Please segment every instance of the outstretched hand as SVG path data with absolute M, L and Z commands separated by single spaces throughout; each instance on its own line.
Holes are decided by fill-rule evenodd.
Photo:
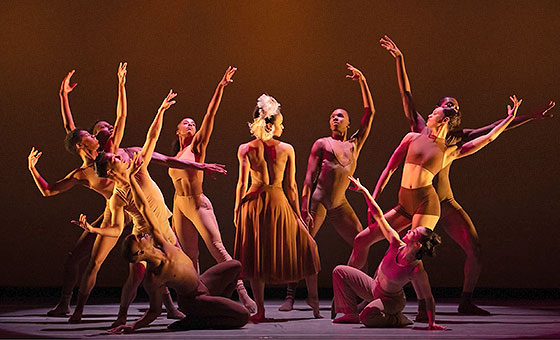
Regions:
M 135 152 L 130 162 L 127 170 L 129 178 L 133 176 L 137 173 L 144 163 L 143 164 L 143 159 L 141 153 L 139 152 Z
M 92 233 L 93 231 L 93 227 L 87 222 L 86 215 L 82 214 L 80 214 L 79 220 L 73 220 L 70 222 L 76 225 L 77 225 L 86 231 Z
M 361 80 L 361 81 L 365 80 L 365 78 L 362 72 L 348 63 L 346 63 L 347 69 L 353 74 L 349 75 L 346 75 L 346 79 L 347 78 L 354 80 Z
M 120 62 L 119 65 L 117 74 L 119 82 L 119 83 L 124 84 L 126 81 L 127 69 L 127 62 Z
M 510 105 L 508 105 L 508 117 L 512 117 L 511 116 L 515 117 L 517 113 L 517 111 L 522 102 L 522 99 L 517 99 L 516 95 L 512 95 L 514 96 L 510 96 L 510 100 L 511 99 L 513 103 L 513 107 Z
M 205 174 L 209 175 L 212 179 L 216 179 L 216 174 L 223 174 L 223 175 L 227 174 L 227 170 L 225 169 L 225 165 L 221 164 L 213 163 L 204 163 L 204 170 Z
M 349 188 L 349 189 L 353 191 L 360 192 L 369 193 L 368 189 L 364 186 L 361 183 L 359 179 L 360 178 L 355 178 L 352 176 L 348 176 L 348 178 L 351 182 Z
M 171 89 L 166 97 L 162 103 L 160 107 L 160 110 L 166 110 L 174 104 L 176 103 L 176 101 L 172 99 L 175 98 L 177 95 L 177 93 L 174 93 L 172 89 Z
M 396 58 L 397 57 L 402 56 L 402 52 L 398 49 L 397 45 L 386 35 L 384 37 L 380 39 L 381 46 L 391 53 L 392 56 Z
M 134 332 L 134 329 L 132 325 L 128 325 L 124 324 L 126 325 L 120 325 L 114 328 L 107 330 L 109 333 L 114 334 L 129 334 Z
M 34 168 L 39 159 L 42 154 L 43 153 L 39 151 L 32 147 L 31 151 L 28 157 L 28 165 L 29 169 L 30 169 Z
M 548 105 L 548 106 L 539 111 L 536 115 L 535 113 L 535 118 L 553 118 L 553 113 L 549 112 L 555 105 L 555 102 L 551 100 Z
M 69 72 L 63 80 L 61 84 L 60 93 L 62 94 L 66 94 L 70 92 L 74 89 L 77 84 L 78 83 L 75 83 L 71 84 L 70 81 L 72 80 L 70 80 L 75 71 L 76 70 L 73 70 Z
M 229 66 L 226 71 L 219 84 L 221 86 L 225 86 L 233 82 L 233 79 L 232 78 L 235 73 L 237 70 L 237 68 L 235 67 Z

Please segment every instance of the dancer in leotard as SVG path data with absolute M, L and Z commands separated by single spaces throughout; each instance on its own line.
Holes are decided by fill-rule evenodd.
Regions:
M 383 236 L 389 243 L 389 247 L 376 271 L 374 278 L 356 268 L 340 265 L 333 270 L 333 285 L 335 300 L 336 311 L 345 314 L 333 320 L 334 323 L 361 323 L 368 327 L 403 327 L 413 323 L 401 313 L 407 303 L 402 287 L 411 281 L 416 289 L 418 297 L 427 301 L 429 322 L 428 329 L 441 330 L 446 328 L 435 323 L 435 303 L 432 295 L 428 277 L 421 260 L 425 254 L 432 256 L 434 247 L 441 243 L 440 237 L 430 229 L 420 226 L 415 229 L 410 229 L 401 241 L 398 233 L 391 227 L 383 216 L 383 213 L 366 188 L 360 183 L 359 179 L 350 178 L 353 184 L 352 189 L 364 194 L 368 207 L 368 214 L 375 219 Z M 369 304 L 360 312 L 357 305 L 358 297 Z
M 372 97 L 365 76 L 357 69 L 347 63 L 347 68 L 353 74 L 345 76 L 358 82 L 361 90 L 364 112 L 359 129 L 347 140 L 350 123 L 349 114 L 343 109 L 336 109 L 331 113 L 329 121 L 331 136 L 318 139 L 313 145 L 309 156 L 307 170 L 302 192 L 302 215 L 309 227 L 311 235 L 315 237 L 327 217 L 344 241 L 351 246 L 355 236 L 363 229 L 359 220 L 346 198 L 345 194 L 349 183 L 348 176 L 353 174 L 356 168 L 359 154 L 369 134 L 375 111 Z M 292 310 L 294 302 L 297 283 L 288 284 L 287 294 L 284 302 L 278 310 L 285 311 Z
M 203 181 L 203 173 L 186 169 L 169 169 L 169 175 L 173 181 L 175 192 L 173 210 L 173 227 L 183 250 L 192 260 L 197 270 L 199 270 L 198 261 L 199 254 L 198 243 L 198 234 L 202 237 L 210 253 L 218 263 L 233 259 L 223 245 L 217 220 L 211 202 L 203 193 L 202 187 Z M 204 162 L 207 148 L 213 128 L 215 116 L 219 107 L 225 86 L 234 81 L 232 77 L 237 69 L 229 66 L 218 85 L 210 102 L 199 130 L 197 132 L 195 122 L 190 118 L 183 119 L 177 126 L 178 139 L 177 143 L 176 158 L 199 162 Z M 249 297 L 242 281 L 238 281 L 237 290 L 240 300 L 250 312 L 255 312 L 256 306 L 253 300 Z
M 445 231 L 463 250 L 465 254 L 463 290 L 458 308 L 459 314 L 482 315 L 489 315 L 490 313 L 476 306 L 472 301 L 472 295 L 481 270 L 480 243 L 476 229 L 467 213 L 454 198 L 449 179 L 450 164 L 442 169 L 436 176 L 434 183 L 441 205 L 441 216 L 438 223 Z M 426 128 L 426 122 L 416 109 L 412 97 L 410 84 L 406 70 L 403 55 L 397 45 L 386 35 L 381 41 L 381 46 L 389 51 L 396 61 L 397 78 L 402 99 L 405 116 L 408 118 L 412 132 L 424 132 Z M 454 144 L 464 143 L 487 133 L 502 121 L 500 120 L 487 126 L 476 129 L 457 129 L 450 131 L 447 137 L 447 144 Z M 505 131 L 533 120 L 553 117 L 550 111 L 555 105 L 555 101 L 551 101 L 545 108 L 533 114 L 516 117 L 509 125 Z M 457 100 L 451 97 L 444 97 L 438 102 L 438 106 L 443 107 L 450 106 L 459 107 Z M 419 313 L 420 318 L 425 317 L 425 313 Z M 421 300 L 421 311 L 423 304 Z
M 235 250 L 235 258 L 241 261 L 243 268 L 240 278 L 249 279 L 257 306 L 257 313 L 250 318 L 255 322 L 265 321 L 264 296 L 264 283 L 279 283 L 296 282 L 302 278 L 306 279 L 308 294 L 308 304 L 312 307 L 314 317 L 320 318 L 317 284 L 317 274 L 320 269 L 317 247 L 301 217 L 295 178 L 295 153 L 292 145 L 273 139 L 283 133 L 283 117 L 280 111 L 280 104 L 271 96 L 263 95 L 258 99 L 253 121 L 250 125 L 250 129 L 255 139 L 240 146 L 238 151 L 239 167 L 239 177 L 237 185 L 234 216 L 236 225 Z M 249 179 L 252 183 L 248 189 Z M 283 183 L 286 193 L 282 188 Z

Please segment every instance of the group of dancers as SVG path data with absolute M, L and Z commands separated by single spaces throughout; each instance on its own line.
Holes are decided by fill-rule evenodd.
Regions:
M 311 148 L 300 204 L 295 174 L 295 152 L 291 145 L 279 140 L 284 128 L 280 104 L 270 95 L 259 96 L 249 129 L 254 139 L 238 147 L 239 174 L 236 190 L 234 221 L 236 229 L 233 259 L 224 246 L 211 202 L 202 191 L 204 172 L 225 174 L 224 165 L 205 163 L 206 151 L 225 86 L 232 82 L 236 68 L 229 67 L 218 84 L 199 129 L 191 118 L 185 118 L 176 126 L 177 142 L 174 157 L 156 153 L 154 149 L 161 132 L 165 113 L 175 102 L 176 93 L 171 90 L 160 106 L 141 147 L 121 148 L 127 114 L 126 81 L 127 63 L 120 63 L 118 70 L 118 95 L 115 125 L 99 120 L 88 130 L 76 128 L 69 103 L 69 94 L 77 84 L 71 84 L 72 70 L 63 80 L 60 91 L 61 111 L 66 132 L 65 147 L 81 158 L 83 164 L 55 183 L 46 182 L 36 168 L 41 152 L 32 148 L 27 165 L 43 196 L 57 195 L 79 184 L 102 194 L 107 203 L 104 213 L 90 224 L 84 214 L 73 222 L 85 230 L 65 261 L 61 299 L 48 316 L 69 315 L 72 292 L 79 278 L 79 265 L 89 257 L 79 288 L 76 307 L 68 322 L 80 322 L 89 294 L 94 287 L 99 269 L 127 225 L 132 223 L 132 233 L 123 239 L 121 253 L 130 262 L 129 275 L 122 289 L 119 313 L 111 328 L 112 333 L 129 332 L 148 325 L 161 314 L 163 302 L 169 319 L 180 319 L 168 327 L 175 329 L 236 328 L 251 322 L 265 322 L 264 285 L 288 283 L 286 298 L 279 310 L 292 311 L 298 281 L 305 278 L 308 294 L 307 301 L 315 318 L 321 318 L 317 288 L 317 274 L 321 269 L 315 236 L 327 217 L 337 232 L 353 249 L 347 265 L 339 265 L 332 271 L 334 298 L 331 314 L 334 323 L 361 323 L 369 327 L 401 327 L 413 323 L 402 314 L 406 301 L 402 287 L 411 281 L 418 298 L 418 312 L 415 321 L 428 323 L 428 329 L 444 329 L 435 323 L 435 304 L 422 259 L 424 255 L 432 256 L 441 239 L 433 230 L 438 224 L 466 252 L 463 291 L 458 311 L 463 314 L 490 315 L 471 301 L 480 270 L 480 246 L 476 230 L 469 216 L 454 199 L 449 180 L 449 170 L 453 161 L 476 152 L 498 137 L 505 130 L 535 119 L 551 117 L 550 110 L 555 104 L 552 100 L 546 108 L 532 115 L 516 117 L 521 100 L 512 95 L 506 118 L 480 129 L 459 129 L 461 114 L 457 100 L 451 97 L 442 97 L 426 121 L 415 108 L 402 53 L 391 39 L 385 35 L 379 42 L 396 60 L 397 77 L 405 114 L 412 128 L 393 153 L 372 193 L 354 176 L 360 152 L 369 134 L 375 112 L 372 96 L 365 77 L 358 69 L 348 64 L 349 78 L 359 83 L 364 109 L 357 131 L 349 137 L 350 117 L 344 109 L 335 109 L 329 117 L 330 136 L 318 139 Z M 398 205 L 384 214 L 375 201 L 404 157 L 404 163 Z M 162 193 L 147 171 L 151 161 L 169 168 L 175 191 L 172 212 L 166 207 Z M 142 281 L 150 299 L 150 307 L 140 319 L 127 325 L 127 312 Z M 348 187 L 364 195 L 368 208 L 368 226 L 365 230 L 345 196 Z M 369 276 L 365 267 L 370 246 L 384 238 L 389 242 L 389 247 L 373 276 Z M 199 275 L 198 234 L 218 263 Z M 242 279 L 250 282 L 254 300 L 248 295 Z M 176 290 L 179 309 L 175 306 L 168 288 Z M 241 304 L 230 299 L 235 289 Z M 410 230 L 401 238 L 398 233 L 410 226 Z

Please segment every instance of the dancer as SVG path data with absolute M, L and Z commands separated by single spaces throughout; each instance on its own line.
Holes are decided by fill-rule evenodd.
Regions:
M 172 179 L 175 190 L 172 225 L 183 250 L 193 261 L 195 268 L 199 271 L 198 259 L 199 255 L 198 242 L 198 233 L 202 237 L 209 251 L 217 262 L 223 262 L 233 259 L 223 245 L 217 220 L 211 202 L 203 193 L 202 187 L 203 181 L 203 173 L 186 169 L 169 169 L 169 175 Z M 178 137 L 176 154 L 176 158 L 200 162 L 204 162 L 207 148 L 213 128 L 215 116 L 219 107 L 225 86 L 234 81 L 232 77 L 237 69 L 229 66 L 218 85 L 210 102 L 199 130 L 197 132 L 195 122 L 190 118 L 185 118 L 178 124 L 176 133 Z M 248 295 L 242 281 L 238 280 L 237 289 L 240 300 L 250 312 L 255 312 L 256 304 Z
M 253 122 L 249 124 L 251 133 L 256 138 L 238 148 L 239 170 L 234 214 L 236 227 L 235 248 L 235 256 L 244 266 L 240 277 L 249 279 L 257 306 L 257 313 L 250 318 L 253 322 L 265 321 L 264 296 L 264 283 L 277 283 L 296 282 L 305 276 L 308 292 L 308 304 L 312 307 L 314 317 L 320 318 L 317 288 L 317 274 L 320 269 L 317 247 L 301 217 L 295 178 L 295 153 L 292 146 L 273 138 L 281 136 L 283 129 L 283 117 L 280 111 L 280 105 L 273 97 L 263 94 L 258 99 Z M 247 188 L 250 177 L 251 186 Z M 282 189 L 283 183 L 286 193 Z
M 235 287 L 241 268 L 240 262 L 233 260 L 222 262 L 212 267 L 199 277 L 191 259 L 173 243 L 169 243 L 169 238 L 160 231 L 169 229 L 167 222 L 160 226 L 161 218 L 155 215 L 141 185 L 137 181 L 135 174 L 141 168 L 143 163 L 140 155 L 136 154 L 131 162 L 128 176 L 134 201 L 139 211 L 146 222 L 145 234 L 134 234 L 128 235 L 123 243 L 122 254 L 130 263 L 138 263 L 142 261 L 147 263 L 144 287 L 149 296 L 150 306 L 143 316 L 131 325 L 123 324 L 108 331 L 112 333 L 131 333 L 135 330 L 147 326 L 161 314 L 162 294 L 166 286 L 173 287 L 177 291 L 179 307 L 189 316 L 170 325 L 169 329 L 202 329 L 215 328 L 222 329 L 243 327 L 249 321 L 249 312 L 243 307 L 229 299 Z
M 349 183 L 348 176 L 352 175 L 356 169 L 358 156 L 365 141 L 369 134 L 375 111 L 371 94 L 365 76 L 358 69 L 346 63 L 348 69 L 352 74 L 345 77 L 359 82 L 364 106 L 364 114 L 360 122 L 360 129 L 347 140 L 350 121 L 348 113 L 343 109 L 336 109 L 331 113 L 329 121 L 331 136 L 318 139 L 313 145 L 309 156 L 307 170 L 302 192 L 302 217 L 309 226 L 310 234 L 315 237 L 327 215 L 338 233 L 351 246 L 354 238 L 363 228 L 358 218 L 346 198 L 345 193 Z M 297 283 L 292 283 L 288 285 L 285 301 L 280 307 L 279 311 L 291 311 L 293 307 Z
M 472 295 L 481 271 L 480 243 L 476 229 L 467 213 L 454 198 L 449 179 L 450 164 L 442 169 L 437 175 L 434 183 L 441 205 L 441 216 L 438 223 L 449 236 L 461 247 L 465 254 L 463 290 L 458 308 L 459 314 L 474 315 L 491 315 L 488 311 L 480 308 L 472 302 Z M 426 122 L 415 107 L 412 97 L 410 84 L 406 70 L 403 55 L 397 46 L 389 37 L 386 36 L 380 40 L 381 46 L 389 51 L 396 61 L 397 77 L 405 114 L 409 121 L 412 132 L 426 132 Z M 500 120 L 492 124 L 478 129 L 457 129 L 450 131 L 447 137 L 447 144 L 457 144 L 467 142 L 489 132 L 502 121 Z M 525 123 L 536 119 L 551 118 L 553 114 L 549 112 L 556 104 L 551 100 L 547 107 L 531 115 L 518 116 L 510 123 L 506 130 L 517 127 Z M 443 107 L 449 106 L 459 107 L 457 100 L 451 97 L 444 97 L 438 102 L 438 106 Z M 421 312 L 419 317 L 425 319 L 425 313 Z
M 96 239 L 89 262 L 80 286 L 77 306 L 69 322 L 73 323 L 80 322 L 84 307 L 88 297 L 95 284 L 97 273 L 109 252 L 115 245 L 124 227 L 124 221 L 125 211 L 132 216 L 133 224 L 133 233 L 140 233 L 145 227 L 145 222 L 131 200 L 130 187 L 128 180 L 124 174 L 129 162 L 129 155 L 117 145 L 112 145 L 111 152 L 99 154 L 96 160 L 96 169 L 99 174 L 109 170 L 110 176 L 115 182 L 113 194 L 108 202 L 110 213 L 108 217 L 111 221 L 100 228 L 96 228 L 86 223 L 73 221 L 86 230 L 99 235 Z M 163 123 L 163 114 L 174 103 L 173 99 L 176 95 L 171 90 L 160 107 L 148 131 L 145 144 L 140 152 L 146 163 L 136 175 L 151 204 L 150 207 L 161 220 L 166 223 L 171 214 L 163 202 L 163 195 L 147 171 L 147 165 L 150 161 Z M 131 265 L 129 269 L 129 276 L 123 288 L 118 318 L 112 325 L 116 326 L 125 323 L 128 307 L 135 297 L 137 288 L 142 279 L 144 267 Z M 185 316 L 175 308 L 167 290 L 164 301 L 170 318 L 177 318 Z M 170 227 L 160 231 L 172 243 L 176 243 L 176 238 Z
M 413 323 L 401 313 L 407 303 L 402 287 L 412 281 L 419 297 L 427 302 L 428 329 L 437 330 L 442 330 L 446 328 L 435 323 L 435 302 L 432 295 L 427 272 L 423 269 L 422 259 L 424 255 L 433 256 L 435 246 L 441 243 L 440 237 L 430 229 L 420 226 L 415 229 L 410 229 L 401 241 L 398 233 L 389 225 L 381 210 L 368 191 L 357 178 L 349 177 L 353 184 L 350 189 L 363 193 L 368 205 L 368 214 L 375 219 L 383 236 L 389 243 L 389 248 L 385 254 L 373 278 L 358 269 L 349 266 L 339 265 L 333 270 L 333 284 L 336 312 L 345 313 L 341 317 L 334 319 L 332 323 L 361 323 L 368 327 L 403 327 Z M 358 297 L 369 304 L 359 313 L 356 302 Z

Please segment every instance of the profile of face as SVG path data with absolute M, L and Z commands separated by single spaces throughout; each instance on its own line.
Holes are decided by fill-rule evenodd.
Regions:
M 136 263 L 137 262 L 142 259 L 138 258 L 138 257 L 142 257 L 142 256 L 147 248 L 153 247 L 153 238 L 148 234 L 140 234 L 136 235 L 135 233 L 134 238 L 135 241 L 131 244 L 131 258 L 136 259 Z
M 106 121 L 98 121 L 94 126 L 92 130 L 93 133 L 100 141 L 105 142 L 110 138 L 113 132 L 114 126 L 109 123 Z
M 436 107 L 433 111 L 428 117 L 428 119 L 426 123 L 427 127 L 432 129 L 436 129 L 443 125 L 448 123 L 449 122 L 449 118 L 445 116 L 444 110 L 445 109 L 439 106 L 436 106 Z
M 274 125 L 273 134 L 276 137 L 280 137 L 282 134 L 284 129 L 283 120 L 283 115 L 281 114 L 277 114 L 273 125 Z
M 88 150 L 89 151 L 95 151 L 99 148 L 99 144 L 98 139 L 87 131 L 82 129 L 79 133 L 80 137 L 80 141 L 76 144 L 76 148 L 78 149 L 83 148 Z
M 349 117 L 347 111 L 343 109 L 336 109 L 331 113 L 329 121 L 329 124 L 331 131 L 336 131 L 344 133 L 348 130 L 350 123 Z
M 418 227 L 414 229 L 409 229 L 408 231 L 402 239 L 403 242 L 408 245 L 412 245 L 418 243 L 419 243 L 423 236 L 424 236 L 428 235 L 427 228 L 423 227 Z
M 191 137 L 189 136 L 194 136 L 197 130 L 196 128 L 196 124 L 194 120 L 190 118 L 186 118 L 182 120 L 181 121 L 177 126 L 176 134 L 180 136 Z

